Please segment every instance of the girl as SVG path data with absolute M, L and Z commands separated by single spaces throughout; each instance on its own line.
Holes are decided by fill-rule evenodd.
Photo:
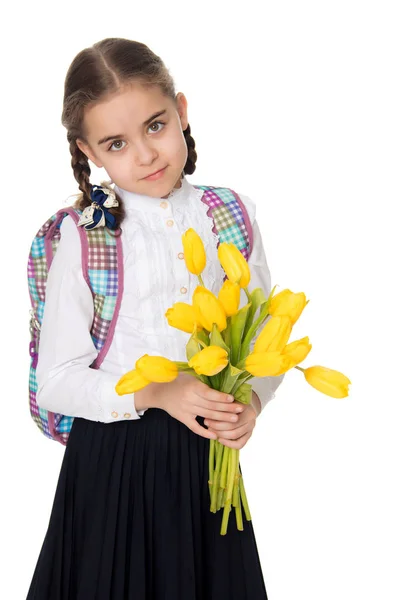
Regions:
M 204 241 L 207 257 L 203 284 L 217 293 L 225 277 L 217 257 L 217 239 L 205 204 L 201 202 L 202 190 L 191 185 L 185 175 L 194 173 L 197 156 L 188 121 L 186 96 L 175 93 L 173 81 L 161 59 L 142 43 L 110 37 L 77 54 L 66 75 L 62 122 L 67 130 L 74 174 L 82 193 L 75 204 L 80 210 L 91 205 L 90 160 L 98 167 L 105 167 L 119 204 L 109 210 L 122 237 L 124 264 L 124 293 L 111 346 L 99 370 L 88 367 L 98 355 L 89 331 L 94 317 L 93 297 L 82 273 L 80 238 L 77 226 L 69 215 L 62 221 L 60 242 L 48 275 L 37 371 L 37 403 L 48 410 L 75 417 L 66 447 L 49 524 L 27 596 L 28 600 L 224 600 L 267 600 L 252 522 L 244 521 L 244 531 L 238 531 L 232 518 L 226 536 L 220 536 L 221 512 L 209 512 L 208 469 L 209 438 L 217 438 L 228 447 L 243 448 L 251 436 L 258 416 L 284 377 L 254 379 L 253 403 L 245 407 L 186 373 L 167 384 L 153 383 L 134 394 L 118 396 L 114 389 L 118 380 L 144 353 L 185 361 L 188 334 L 169 326 L 163 314 L 176 301 L 189 302 L 199 280 L 187 271 L 183 257 L 181 235 L 192 226 Z M 252 201 L 242 196 L 253 226 L 254 244 L 249 261 L 252 277 L 249 288 L 260 287 L 268 294 L 272 285 Z

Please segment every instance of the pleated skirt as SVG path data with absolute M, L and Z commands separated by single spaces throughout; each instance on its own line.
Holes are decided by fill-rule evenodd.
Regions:
M 234 508 L 230 515 L 227 534 L 221 537 L 220 530 L 223 510 L 211 513 L 208 480 L 209 440 L 199 435 L 161 409 L 148 409 L 140 419 L 107 424 L 78 418 L 74 420 L 64 455 L 47 531 L 41 548 L 26 600 L 268 600 L 252 522 L 246 520 L 243 513 L 243 531 L 237 530 Z M 204 418 L 197 417 L 198 422 L 204 426 Z

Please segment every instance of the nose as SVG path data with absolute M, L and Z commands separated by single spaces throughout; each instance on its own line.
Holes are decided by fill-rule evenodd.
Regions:
M 136 144 L 135 153 L 135 161 L 138 166 L 142 166 L 143 165 L 147 166 L 152 164 L 157 157 L 157 153 L 155 149 L 151 144 L 145 141 L 140 141 Z

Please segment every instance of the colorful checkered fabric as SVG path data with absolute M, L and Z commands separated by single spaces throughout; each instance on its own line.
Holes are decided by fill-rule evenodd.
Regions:
M 31 337 L 30 346 L 29 399 L 31 415 L 38 428 L 48 437 L 66 446 L 74 417 L 50 412 L 38 406 L 36 400 L 37 385 L 36 372 L 41 325 L 43 317 L 48 270 L 57 249 L 61 234 L 60 225 L 68 213 L 77 223 L 83 211 L 70 207 L 60 210 L 49 218 L 38 231 L 31 245 L 28 261 L 28 284 L 32 307 L 30 325 Z M 84 227 L 79 227 L 83 253 L 82 267 L 84 276 L 93 293 L 94 303 L 94 317 L 91 329 L 91 336 L 94 344 L 99 353 L 90 368 L 99 368 L 111 344 L 122 298 L 123 282 L 123 262 L 121 237 L 113 235 L 107 228 L 103 227 L 88 231 Z M 208 215 L 214 222 L 213 230 L 218 236 L 219 242 L 229 242 L 235 244 L 247 260 L 252 250 L 252 229 L 247 212 L 238 194 L 231 189 L 212 186 L 199 186 L 193 186 L 204 191 L 201 200 L 209 206 Z
M 222 242 L 230 243 L 234 243 L 248 261 L 252 248 L 253 242 L 252 228 L 247 211 L 242 202 L 239 195 L 231 189 L 212 186 L 204 186 L 196 185 L 195 188 L 202 189 L 204 192 L 201 200 L 210 207 L 207 213 L 209 217 L 213 219 L 214 223 L 213 231 L 218 235 L 219 240 L 218 245 Z

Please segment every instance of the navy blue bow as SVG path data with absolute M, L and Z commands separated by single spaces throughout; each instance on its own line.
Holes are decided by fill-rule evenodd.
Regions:
M 111 189 L 100 186 L 92 186 L 91 191 L 91 196 L 92 204 L 84 209 L 78 222 L 78 226 L 83 226 L 87 230 L 91 230 L 98 227 L 106 226 L 110 229 L 116 229 L 116 217 L 110 213 L 109 209 L 119 204 L 114 191 Z

